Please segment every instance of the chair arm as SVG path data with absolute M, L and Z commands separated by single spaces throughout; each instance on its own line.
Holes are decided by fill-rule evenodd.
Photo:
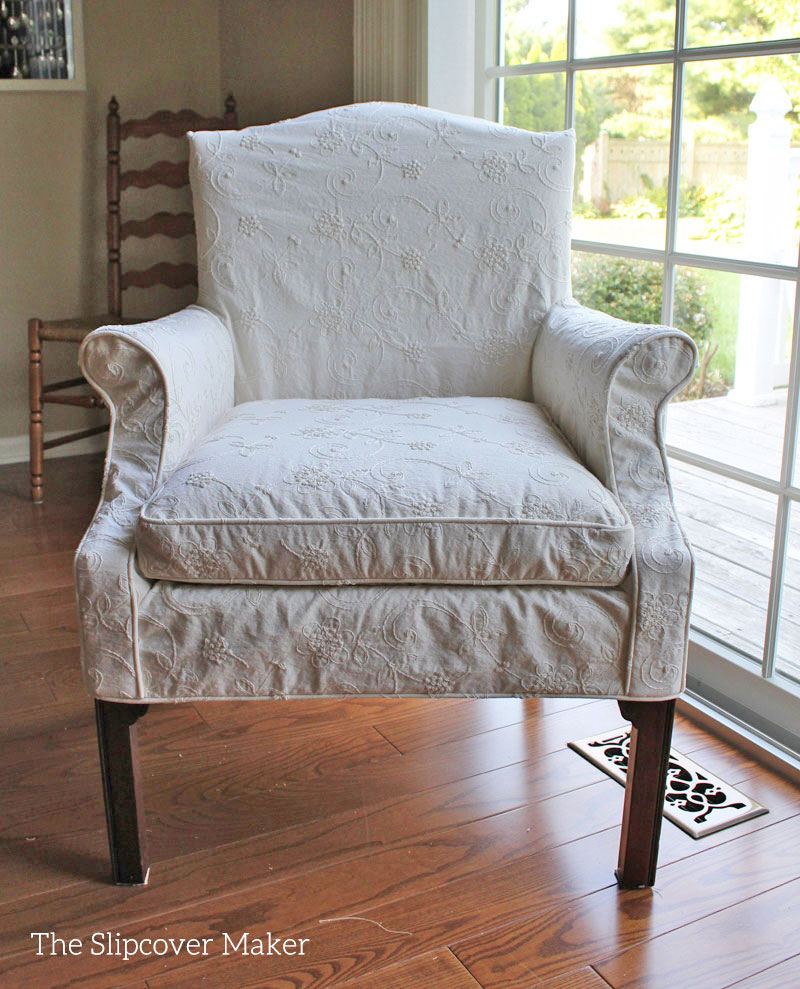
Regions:
M 644 432 L 659 452 L 662 438 L 664 412 L 669 399 L 689 383 L 696 367 L 696 347 L 689 336 L 673 327 L 630 323 L 567 301 L 554 305 L 545 318 L 534 348 L 532 371 L 534 401 L 545 406 L 586 465 L 612 490 L 616 489 L 615 475 L 620 449 L 612 440 Z
M 534 401 L 544 405 L 585 464 L 617 495 L 633 521 L 635 546 L 630 580 L 636 611 L 627 689 L 636 698 L 673 696 L 683 688 L 690 599 L 694 569 L 691 551 L 675 512 L 664 441 L 665 410 L 671 397 L 686 387 L 696 368 L 697 350 L 691 338 L 675 328 L 630 323 L 584 308 L 572 300 L 555 305 L 545 318 L 534 348 L 532 374 Z
M 75 580 L 81 624 L 82 651 L 90 689 L 98 696 L 136 698 L 144 691 L 136 653 L 137 602 L 150 589 L 150 582 L 139 575 L 135 567 L 134 532 L 142 506 L 163 479 L 202 436 L 209 431 L 234 402 L 234 370 L 232 344 L 226 327 L 214 314 L 198 306 L 190 306 L 180 312 L 145 324 L 100 327 L 85 338 L 78 355 L 82 372 L 104 398 L 110 410 L 111 424 L 102 494 L 95 516 L 75 556 Z M 101 652 L 113 658 L 114 678 L 99 672 Z
M 87 336 L 80 349 L 79 362 L 85 376 L 107 401 L 113 417 L 108 459 L 129 459 L 131 470 L 139 474 L 145 465 L 153 488 L 233 404 L 233 352 L 229 334 L 223 323 L 212 313 L 198 306 L 190 306 L 178 313 L 145 323 L 101 327 Z

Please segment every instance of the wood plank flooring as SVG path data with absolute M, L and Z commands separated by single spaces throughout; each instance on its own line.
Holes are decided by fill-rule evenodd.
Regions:
M 30 506 L 24 465 L 0 468 L 0 986 L 7 987 L 307 987 L 344 986 L 365 989 L 530 989 L 601 989 L 640 986 L 676 989 L 786 989 L 800 985 L 800 793 L 793 785 L 680 718 L 675 745 L 770 808 L 769 814 L 696 842 L 666 821 L 656 889 L 620 893 L 613 880 L 623 789 L 565 747 L 566 742 L 623 723 L 614 702 L 583 700 L 330 700 L 154 706 L 139 725 L 148 827 L 153 857 L 150 887 L 125 890 L 110 886 L 92 705 L 80 681 L 70 555 L 93 511 L 101 465 L 96 457 L 48 461 L 46 504 Z M 109 931 L 123 938 L 210 938 L 208 956 L 117 957 L 90 954 L 92 933 Z M 264 937 L 266 930 L 281 938 L 308 938 L 303 955 L 223 955 L 224 938 Z M 32 930 L 82 940 L 81 955 L 36 957 Z

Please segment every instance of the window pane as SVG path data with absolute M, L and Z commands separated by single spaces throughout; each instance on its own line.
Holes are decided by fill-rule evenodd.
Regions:
M 763 650 L 777 503 L 776 497 L 760 490 L 672 460 L 670 466 L 679 517 L 694 551 L 697 569 L 692 609 L 692 625 L 761 662 Z
M 687 11 L 687 46 L 698 47 L 793 38 L 800 35 L 800 9 L 795 0 L 770 0 L 766 2 L 755 3 L 750 0 L 688 0 Z
M 800 682 L 800 506 L 792 502 L 789 517 L 789 534 L 778 633 L 776 657 L 776 669 Z
M 701 364 L 689 389 L 669 409 L 667 439 L 672 446 L 774 479 L 780 478 L 794 302 L 794 284 L 778 280 L 700 269 L 676 268 L 672 323 L 687 332 L 697 342 Z
M 579 58 L 666 50 L 674 48 L 675 20 L 675 4 L 671 2 L 662 2 L 655 4 L 650 0 L 577 0 L 576 54 Z
M 572 255 L 572 291 L 576 300 L 587 307 L 605 312 L 618 318 L 647 323 L 661 323 L 663 267 L 658 263 L 578 251 Z
M 578 137 L 575 212 L 573 235 L 579 239 L 664 249 L 672 79 L 672 66 L 644 66 L 578 72 L 575 77 L 575 125 Z
M 545 73 L 535 75 L 510 77 L 503 79 L 503 115 L 502 120 L 504 124 L 534 131 L 546 131 L 563 130 L 565 126 L 565 73 Z
M 535 0 L 503 0 L 504 65 L 514 65 L 567 59 L 567 22 L 568 0 L 552 0 L 546 3 Z
M 800 102 L 800 55 L 787 55 L 704 61 L 686 66 L 677 247 L 685 252 L 795 265 L 797 261 L 798 225 L 798 146 L 800 142 L 800 114 L 791 108 Z

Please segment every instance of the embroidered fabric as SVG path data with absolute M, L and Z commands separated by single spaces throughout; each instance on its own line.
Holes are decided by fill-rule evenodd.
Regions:
M 512 202 L 484 227 L 473 221 L 473 195 L 459 194 L 459 209 L 469 214 L 469 237 L 480 237 L 462 259 L 464 299 L 448 294 L 481 320 L 469 321 L 466 336 L 442 332 L 438 304 L 424 303 L 427 318 L 410 320 L 413 307 L 381 305 L 347 327 L 344 337 L 321 329 L 304 339 L 298 314 L 304 299 L 329 302 L 328 262 L 310 252 L 292 275 L 292 301 L 280 313 L 287 340 L 267 331 L 246 350 L 246 324 L 230 319 L 235 296 L 212 292 L 233 254 L 225 252 L 241 217 L 261 216 L 236 194 L 236 167 L 214 135 L 199 135 L 195 173 L 194 196 L 219 207 L 199 214 L 205 304 L 145 325 L 102 328 L 89 336 L 81 349 L 82 369 L 110 403 L 112 426 L 101 504 L 75 558 L 84 671 L 92 693 L 106 699 L 155 701 L 204 698 L 306 696 L 319 694 L 584 695 L 654 699 L 673 697 L 682 689 L 693 568 L 691 554 L 674 511 L 663 444 L 665 403 L 691 378 L 696 355 L 689 337 L 669 328 L 632 325 L 589 311 L 567 299 L 566 254 L 559 254 L 560 218 L 568 214 L 571 184 L 552 180 L 573 166 L 562 154 L 572 137 L 493 132 L 489 125 L 408 107 L 365 110 L 365 128 L 374 127 L 376 112 L 387 116 L 380 132 L 409 168 L 376 158 L 342 123 L 358 120 L 359 108 L 319 115 L 313 125 L 314 154 L 328 162 L 334 190 L 352 166 L 347 203 L 368 202 L 365 174 L 354 165 L 374 159 L 374 175 L 392 173 L 394 183 L 420 181 L 434 166 L 471 167 L 477 189 L 500 189 L 524 177 L 533 198 L 560 204 L 547 211 L 538 259 L 513 276 L 484 236 L 526 256 L 533 241 L 531 214 Z M 150 579 L 142 574 L 136 558 L 136 531 L 145 504 L 214 431 L 244 399 L 393 399 L 416 396 L 439 400 L 453 394 L 530 401 L 541 407 L 606 491 L 602 504 L 622 507 L 632 523 L 634 547 L 629 571 L 618 587 L 395 585 L 324 587 L 213 585 Z M 336 219 L 317 217 L 316 193 L 280 192 L 301 179 L 273 155 L 289 131 L 278 124 L 279 141 L 270 146 L 270 127 L 249 136 L 265 183 L 295 209 L 309 209 L 315 237 L 336 242 L 342 259 L 365 243 L 341 202 L 342 233 Z M 242 262 L 253 278 L 242 282 L 242 304 L 252 307 L 258 279 L 265 285 L 261 312 L 276 302 L 272 240 L 283 223 L 307 222 L 275 213 L 260 244 Z M 439 255 L 409 241 L 407 264 L 407 300 L 419 299 L 445 270 Z M 402 351 L 378 335 L 381 313 L 395 342 L 420 336 L 425 349 L 424 378 L 404 378 Z M 490 350 L 506 325 L 521 345 L 499 364 L 481 361 L 482 340 Z M 423 139 L 414 157 L 405 154 L 408 133 L 398 125 L 396 146 L 389 121 L 418 117 Z M 390 232 L 417 208 L 395 197 L 382 215 Z M 493 224 L 519 218 L 528 239 L 504 244 Z M 544 243 L 552 232 L 565 279 L 551 280 Z M 363 250 L 369 263 L 398 261 L 385 244 Z M 381 272 L 365 267 L 360 277 L 370 303 Z M 341 303 L 349 313 L 359 297 L 353 280 Z M 241 237 L 259 239 L 259 219 L 246 223 Z M 498 270 L 511 279 L 495 292 L 488 281 Z M 443 223 L 428 218 L 438 239 Z M 504 465 L 525 457 L 508 452 Z M 363 347 L 354 365 L 349 351 Z M 552 140 L 563 152 L 549 155 Z
M 280 584 L 401 583 L 617 585 L 630 562 L 634 532 L 626 514 L 606 488 L 582 466 L 541 407 L 509 398 L 326 401 L 295 400 L 251 402 L 237 406 L 169 477 L 142 509 L 136 537 L 138 565 L 146 577 L 190 582 Z
M 369 103 L 322 111 L 272 125 L 190 135 L 190 165 L 198 241 L 199 303 L 217 313 L 231 330 L 236 358 L 236 403 L 257 399 L 398 397 L 475 395 L 530 399 L 530 354 L 540 322 L 553 303 L 569 295 L 570 217 L 575 146 L 574 132 L 538 134 L 416 106 Z

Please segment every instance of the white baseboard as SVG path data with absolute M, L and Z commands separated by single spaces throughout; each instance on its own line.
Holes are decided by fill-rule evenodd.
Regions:
M 107 443 L 107 433 L 102 433 L 44 451 L 46 459 L 79 455 L 104 451 Z M 11 464 L 29 461 L 29 437 L 27 433 L 14 436 L 0 437 L 0 464 Z M 56 439 L 76 430 L 62 430 L 45 433 L 45 440 Z

